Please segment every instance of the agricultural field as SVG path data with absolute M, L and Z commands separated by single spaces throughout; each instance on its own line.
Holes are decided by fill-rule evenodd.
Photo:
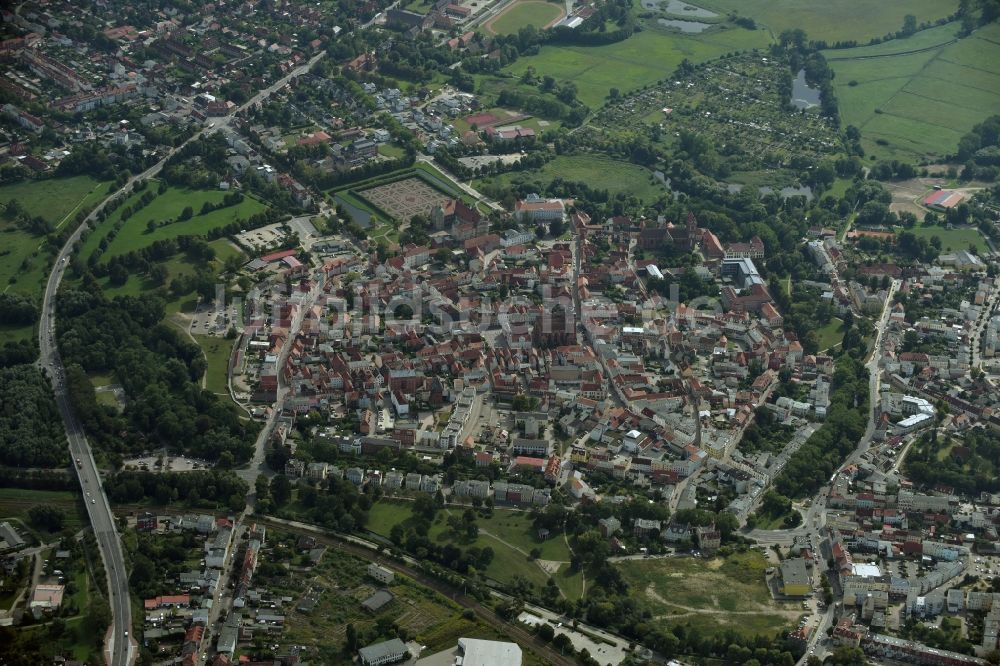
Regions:
M 69 178 L 26 181 L 0 187 L 0 206 L 16 200 L 25 214 L 31 217 L 40 216 L 57 229 L 74 220 L 77 211 L 97 204 L 107 195 L 108 183 L 96 181 L 88 176 L 77 176 Z M 51 253 L 45 246 L 45 238 L 20 229 L 8 216 L 0 214 L 0 290 L 32 296 L 40 295 L 50 268 Z M 26 330 L 30 334 L 30 326 Z
M 560 82 L 573 81 L 577 87 L 579 100 L 593 109 L 600 107 L 606 100 L 612 87 L 624 93 L 668 77 L 684 58 L 695 64 L 714 59 L 732 51 L 767 47 L 772 40 L 766 31 L 721 26 L 696 35 L 681 35 L 648 28 L 621 42 L 599 46 L 543 46 L 538 55 L 522 57 L 504 70 L 518 78 L 531 67 L 539 76 L 550 75 Z
M 976 30 L 971 36 L 956 41 L 958 26 L 954 23 L 921 32 L 905 40 L 894 40 L 874 46 L 824 52 L 836 75 L 834 81 L 844 124 L 859 127 L 865 150 L 877 159 L 932 159 L 954 152 L 961 136 L 1000 107 L 1000 25 L 994 23 Z
M 510 583 L 518 576 L 538 587 L 545 586 L 548 575 L 542 568 L 542 564 L 557 571 L 553 577 L 565 596 L 572 599 L 579 598 L 583 591 L 582 574 L 569 572 L 570 551 L 561 533 L 543 541 L 537 539 L 530 519 L 526 513 L 495 508 L 491 517 L 476 516 L 480 535 L 472 542 L 456 540 L 445 523 L 450 511 L 461 513 L 465 509 L 458 507 L 451 507 L 440 512 L 430 528 L 429 537 L 441 543 L 451 542 L 462 547 L 491 547 L 495 556 L 485 572 L 486 576 L 504 583 Z M 369 513 L 368 530 L 387 538 L 393 526 L 406 523 L 412 515 L 408 504 L 382 501 L 373 505 Z M 536 547 L 542 552 L 538 561 L 530 561 L 529 552 Z
M 650 560 L 630 561 L 617 567 L 625 580 L 630 584 L 634 599 L 652 614 L 652 621 L 669 626 L 685 625 L 696 626 L 703 632 L 712 634 L 727 631 L 736 631 L 747 635 L 772 634 L 796 622 L 802 612 L 792 604 L 780 604 L 772 600 L 765 584 L 766 558 L 756 550 L 707 560 L 673 557 Z
M 555 23 L 566 14 L 562 3 L 558 4 L 544 0 L 519 0 L 511 5 L 508 9 L 486 23 L 484 27 L 489 33 L 502 35 L 515 34 L 521 29 L 530 25 L 540 29 L 547 27 Z
M 507 185 L 519 183 L 538 183 L 540 192 L 553 179 L 559 177 L 568 181 L 586 182 L 592 188 L 607 189 L 611 195 L 623 192 L 648 202 L 653 202 L 666 191 L 662 184 L 656 181 L 650 171 L 640 166 L 610 158 L 593 155 L 584 156 L 558 156 L 539 169 L 534 170 L 510 172 L 480 181 L 476 184 L 498 184 Z
M 957 10 L 959 0 L 899 0 L 895 2 L 881 2 L 859 3 L 853 0 L 702 0 L 698 5 L 724 13 L 734 12 L 739 15 L 752 18 L 776 36 L 783 30 L 802 28 L 812 40 L 823 40 L 831 44 L 837 41 L 855 40 L 861 43 L 900 29 L 907 14 L 916 16 L 918 22 L 933 21 L 950 15 Z

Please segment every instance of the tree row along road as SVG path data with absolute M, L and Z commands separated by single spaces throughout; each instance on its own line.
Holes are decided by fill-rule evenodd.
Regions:
M 132 666 L 138 654 L 131 631 L 131 614 L 127 572 L 114 517 L 103 489 L 97 467 L 83 429 L 73 413 L 65 381 L 65 371 L 54 340 L 56 295 L 74 246 L 108 203 L 117 196 L 128 194 L 136 183 L 156 176 L 170 158 L 188 144 L 201 138 L 206 131 L 213 131 L 215 126 L 228 126 L 234 116 L 228 116 L 198 131 L 182 144 L 172 149 L 158 162 L 138 175 L 131 176 L 124 185 L 104 199 L 81 223 L 68 238 L 56 257 L 45 288 L 39 326 L 39 365 L 51 378 L 57 406 L 64 422 L 70 452 L 84 496 L 89 521 L 94 531 L 107 579 L 112 621 L 105 649 L 105 661 L 113 666 Z M 325 54 L 321 52 L 266 89 L 260 92 L 238 109 L 237 113 L 263 101 L 294 78 L 306 73 Z
M 473 598 L 459 591 L 448 584 L 409 565 L 387 557 L 377 557 L 371 548 L 346 541 L 319 528 L 303 525 L 299 526 L 286 521 L 263 516 L 256 516 L 254 520 L 270 527 L 295 534 L 311 536 L 321 543 L 353 556 L 369 561 L 377 561 L 380 565 L 405 575 L 450 599 L 464 608 L 473 611 L 479 619 L 499 632 L 507 634 L 523 646 L 528 646 L 548 663 L 560 666 L 573 666 L 575 661 L 567 658 L 518 625 L 504 620 Z

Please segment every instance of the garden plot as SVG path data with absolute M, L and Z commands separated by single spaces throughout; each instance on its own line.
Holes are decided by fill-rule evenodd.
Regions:
M 407 221 L 415 215 L 428 215 L 436 205 L 443 204 L 448 201 L 448 197 L 428 184 L 417 176 L 356 192 L 373 206 L 399 221 Z

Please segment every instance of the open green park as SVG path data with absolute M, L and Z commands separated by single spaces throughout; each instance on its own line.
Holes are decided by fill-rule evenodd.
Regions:
M 909 38 L 892 40 L 878 45 L 823 52 L 836 75 L 834 82 L 844 124 L 859 127 L 865 150 L 876 159 L 931 159 L 954 152 L 962 135 L 1000 108 L 1000 24 L 995 23 L 979 28 L 968 37 L 957 39 L 959 24 L 952 23 L 919 32 Z
M 198 214 L 205 203 L 220 205 L 227 192 L 216 190 L 192 190 L 170 187 L 165 192 L 156 196 L 150 204 L 135 212 L 115 235 L 101 257 L 101 261 L 146 247 L 158 240 L 176 239 L 181 236 L 202 236 L 238 220 L 244 220 L 257 213 L 263 212 L 267 206 L 254 196 L 247 196 L 238 204 L 214 210 L 203 215 Z M 100 246 L 102 240 L 121 218 L 122 212 L 126 205 L 135 205 L 142 193 L 137 193 L 95 228 L 82 245 L 81 256 L 85 259 Z M 185 207 L 191 207 L 195 213 L 189 220 L 178 220 Z M 151 232 L 147 225 L 150 221 L 158 224 Z M 151 181 L 148 187 L 157 188 L 157 181 Z
M 828 350 L 842 343 L 844 334 L 843 321 L 839 318 L 834 317 L 827 324 L 817 330 L 818 348 L 821 352 Z
M 770 635 L 796 623 L 802 612 L 793 605 L 774 602 L 765 584 L 765 570 L 769 566 L 763 554 L 754 550 L 706 560 L 688 557 L 672 557 L 624 562 L 616 567 L 630 585 L 633 598 L 652 615 L 651 621 L 670 627 L 685 625 L 696 627 L 703 633 L 715 634 L 725 631 L 735 631 L 748 635 Z
M 512 172 L 480 180 L 477 184 L 500 184 L 506 186 L 519 183 L 536 183 L 540 192 L 555 178 L 561 178 L 566 181 L 583 182 L 593 189 L 607 189 L 610 194 L 626 193 L 650 203 L 667 192 L 665 187 L 657 181 L 648 169 L 634 164 L 605 157 L 589 155 L 558 156 L 538 169 Z
M 106 247 L 98 260 L 103 263 L 109 258 L 148 247 L 158 240 L 176 239 L 181 236 L 205 236 L 214 230 L 264 211 L 267 205 L 252 196 L 247 196 L 238 204 L 214 210 L 203 215 L 199 214 L 203 204 L 221 205 L 225 193 L 220 191 L 196 191 L 170 187 L 128 218 L 116 233 L 115 228 L 120 222 L 123 209 L 138 202 L 141 193 L 135 194 L 92 230 L 81 246 L 80 257 L 85 261 L 96 251 L 107 237 Z M 134 296 L 153 290 L 162 285 L 156 284 L 147 276 L 130 274 L 126 283 L 113 286 L 107 276 L 98 279 L 107 296 L 130 295 Z M 166 285 L 176 278 L 192 275 L 205 265 L 181 252 L 163 262 L 167 272 Z M 209 268 L 218 272 L 229 257 L 242 257 L 242 252 L 225 237 L 208 242 L 216 257 L 209 263 Z M 189 309 L 196 303 L 193 297 L 182 297 L 169 301 L 167 312 Z M 177 220 L 188 205 L 194 210 L 194 215 L 188 220 Z M 154 180 L 148 187 L 154 188 L 158 185 Z M 148 225 L 150 221 L 156 224 L 151 230 Z
M 478 538 L 468 542 L 451 533 L 447 525 L 449 512 L 459 515 L 466 509 L 459 507 L 449 507 L 439 512 L 428 533 L 429 538 L 440 543 L 450 543 L 463 548 L 474 546 L 481 548 L 490 547 L 494 552 L 494 558 L 484 573 L 488 577 L 503 583 L 510 583 L 520 576 L 539 589 L 545 585 L 549 575 L 542 567 L 542 563 L 558 569 L 552 577 L 566 598 L 577 599 L 583 594 L 583 575 L 577 572 L 571 572 L 569 563 L 571 555 L 568 544 L 561 533 L 544 540 L 537 538 L 529 513 L 504 509 L 494 509 L 490 517 L 477 516 Z M 369 512 L 368 530 L 387 538 L 395 524 L 405 525 L 413 518 L 409 502 L 383 500 L 373 505 Z M 537 561 L 530 560 L 529 555 L 536 547 L 541 553 Z
M 486 29 L 500 35 L 515 34 L 521 29 L 530 25 L 538 29 L 544 28 L 556 21 L 564 14 L 563 4 L 551 2 L 544 0 L 519 0 L 508 9 L 486 24 Z
M 163 285 L 157 285 L 147 276 L 131 274 L 123 285 L 112 285 L 107 276 L 97 279 L 105 294 L 110 297 L 120 296 L 137 296 L 156 289 Z M 166 285 L 176 278 L 192 276 L 203 266 L 184 253 L 180 253 L 162 263 L 167 271 Z M 243 253 L 227 239 L 221 238 L 208 243 L 215 253 L 215 258 L 209 262 L 208 267 L 217 272 L 221 270 L 227 258 L 235 256 L 244 257 Z M 166 309 L 169 314 L 191 310 L 197 305 L 194 293 L 167 301 Z
M 16 200 L 24 213 L 33 218 L 40 215 L 56 230 L 75 223 L 77 212 L 94 206 L 107 195 L 108 183 L 95 180 L 87 176 L 77 176 L 70 178 L 31 180 L 0 186 L 0 206 Z M 48 246 L 45 236 L 34 234 L 19 227 L 14 220 L 5 215 L 0 215 L 0 292 L 22 294 L 36 299 L 40 297 L 51 266 L 54 249 Z M 6 341 L 31 337 L 33 326 L 0 329 Z

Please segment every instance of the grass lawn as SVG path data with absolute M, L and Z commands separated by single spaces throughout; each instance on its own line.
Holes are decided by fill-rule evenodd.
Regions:
M 229 398 L 227 379 L 228 367 L 233 341 L 220 337 L 201 335 L 193 335 L 195 340 L 205 353 L 208 365 L 205 376 L 205 383 L 206 389 L 227 399 Z
M 704 633 L 718 633 L 724 631 L 737 631 L 746 635 L 771 634 L 793 623 L 800 614 L 793 604 L 778 604 L 771 599 L 763 579 L 768 560 L 756 550 L 711 560 L 675 557 L 651 560 L 631 561 L 617 565 L 623 577 L 631 586 L 635 600 L 653 614 L 653 621 L 670 626 L 685 624 L 696 626 Z
M 391 246 L 398 243 L 399 234 L 396 224 L 386 222 L 382 224 L 370 231 L 368 235 L 371 240 L 376 242 L 380 239 L 385 239 L 388 243 Z
M 109 184 L 94 179 L 89 176 L 76 176 L 67 178 L 56 178 L 41 180 L 29 180 L 0 187 L 0 203 L 5 204 L 9 201 L 16 199 L 30 216 L 40 216 L 52 223 L 55 227 L 59 227 L 72 217 L 81 206 L 90 203 L 97 203 L 107 195 Z
M 405 150 L 397 145 L 387 143 L 379 145 L 378 149 L 378 153 L 384 157 L 393 158 L 393 159 L 403 157 L 405 154 Z
M 0 488 L 0 517 L 20 519 L 26 526 L 28 522 L 28 511 L 34 506 L 42 504 L 50 505 L 63 510 L 65 516 L 64 527 L 75 531 L 79 529 L 87 522 L 79 493 L 67 491 L 52 491 L 6 488 Z M 44 537 L 50 536 L 42 530 L 38 532 Z
M 413 12 L 424 14 L 428 13 L 434 7 L 434 3 L 428 0 L 415 0 L 404 6 L 406 10 Z
M 526 554 L 536 547 L 542 550 L 541 559 L 565 562 L 554 576 L 556 582 L 567 597 L 575 599 L 582 593 L 582 575 L 569 573 L 570 553 L 562 535 L 558 534 L 544 541 L 538 540 L 527 513 L 501 509 L 495 509 L 491 518 L 476 515 L 480 533 L 475 541 L 467 542 L 454 539 L 446 524 L 448 512 L 440 511 L 428 533 L 430 538 L 440 543 L 452 542 L 463 548 L 472 546 L 493 548 L 494 558 L 485 571 L 487 576 L 504 583 L 511 582 L 518 575 L 539 587 L 546 585 L 548 575 L 534 562 L 530 561 Z M 393 526 L 407 521 L 413 516 L 407 502 L 380 501 L 373 505 L 369 511 L 368 530 L 387 538 Z M 460 507 L 448 507 L 452 515 L 460 515 L 465 509 Z
M 20 326 L 0 325 L 0 340 L 14 342 L 31 339 L 35 336 L 35 329 L 34 325 Z
M 936 457 L 938 461 L 943 462 L 948 458 L 952 450 L 958 445 L 958 441 L 950 441 L 944 445 L 940 447 L 936 453 Z
M 121 407 L 114 393 L 110 391 L 100 391 L 95 394 L 96 403 L 98 404 L 118 409 Z
M 76 211 L 86 206 L 98 203 L 107 193 L 108 183 L 96 181 L 86 175 L 69 178 L 21 182 L 0 187 L 0 205 L 16 199 L 29 216 L 41 216 L 54 226 L 58 227 L 75 218 Z M 0 217 L 0 291 L 7 293 L 20 293 L 36 297 L 40 296 L 51 265 L 52 250 L 45 246 L 45 237 L 33 235 L 20 229 L 10 220 Z M 15 336 L 31 335 L 31 328 L 27 327 Z M 15 339 L 7 336 L 5 331 L 4 339 Z
M 1000 25 L 991 24 L 979 29 L 967 38 L 955 41 L 959 25 L 952 23 L 921 32 L 906 40 L 893 40 L 874 46 L 824 52 L 836 74 L 834 81 L 844 123 L 861 129 L 865 151 L 876 158 L 931 159 L 954 151 L 961 136 L 1000 107 Z
M 202 236 L 215 229 L 265 210 L 265 204 L 251 196 L 247 196 L 240 204 L 213 211 L 205 215 L 197 214 L 205 202 L 220 204 L 226 193 L 221 191 L 196 191 L 171 188 L 160 195 L 149 205 L 131 217 L 114 239 L 101 258 L 105 259 L 150 245 L 157 240 L 172 239 L 183 235 Z M 177 218 L 186 206 L 191 206 L 195 212 L 194 218 L 181 222 L 174 222 L 157 228 L 151 233 L 147 231 L 146 224 L 150 219 L 159 222 Z
M 486 27 L 495 34 L 505 35 L 517 33 L 521 29 L 530 25 L 540 29 L 544 28 L 556 21 L 565 14 L 562 4 L 556 4 L 542 0 L 520 0 L 492 21 L 488 23 Z
M 648 29 L 637 33 L 623 41 L 603 46 L 543 46 L 538 55 L 522 57 L 504 70 L 519 77 L 531 66 L 540 75 L 551 75 L 558 81 L 573 81 L 578 89 L 578 98 L 592 109 L 602 106 L 612 88 L 617 88 L 624 93 L 667 77 L 684 58 L 695 64 L 716 58 L 732 51 L 766 47 L 771 41 L 770 35 L 764 30 L 751 31 L 740 28 L 721 27 L 696 35 L 681 35 Z
M 540 190 L 556 176 L 569 181 L 583 181 L 593 188 L 606 189 L 611 193 L 625 192 L 650 203 L 666 192 L 660 182 L 655 182 L 651 172 L 644 168 L 634 164 L 594 155 L 581 155 L 577 156 L 559 156 L 545 164 L 542 168 L 535 170 L 511 172 L 495 177 L 498 181 L 506 185 L 523 182 L 538 182 Z
M 705 0 L 695 4 L 726 13 L 732 11 L 751 18 L 770 29 L 776 36 L 785 29 L 803 28 L 810 39 L 832 43 L 841 40 L 856 40 L 863 43 L 874 37 L 881 37 L 902 27 L 905 15 L 914 14 L 919 22 L 935 20 L 950 15 L 958 6 L 958 0 L 897 0 L 893 2 L 859 3 L 853 0 Z
M 818 347 L 821 352 L 834 347 L 841 344 L 843 338 L 844 332 L 842 328 L 842 320 L 839 318 L 833 318 L 830 322 L 816 331 L 818 339 Z
M 762 514 L 758 512 L 756 515 L 756 521 L 754 525 L 755 529 L 768 530 L 784 529 L 784 522 L 787 517 L 796 513 L 795 509 L 793 508 L 787 512 L 776 515 L 772 514 Z
M 935 235 L 941 239 L 941 251 L 944 253 L 961 250 L 968 250 L 970 245 L 974 246 L 979 253 L 984 253 L 989 250 L 981 233 L 976 228 L 964 228 L 950 229 L 940 226 L 928 226 L 918 225 L 910 229 L 917 237 L 925 237 L 929 239 Z

